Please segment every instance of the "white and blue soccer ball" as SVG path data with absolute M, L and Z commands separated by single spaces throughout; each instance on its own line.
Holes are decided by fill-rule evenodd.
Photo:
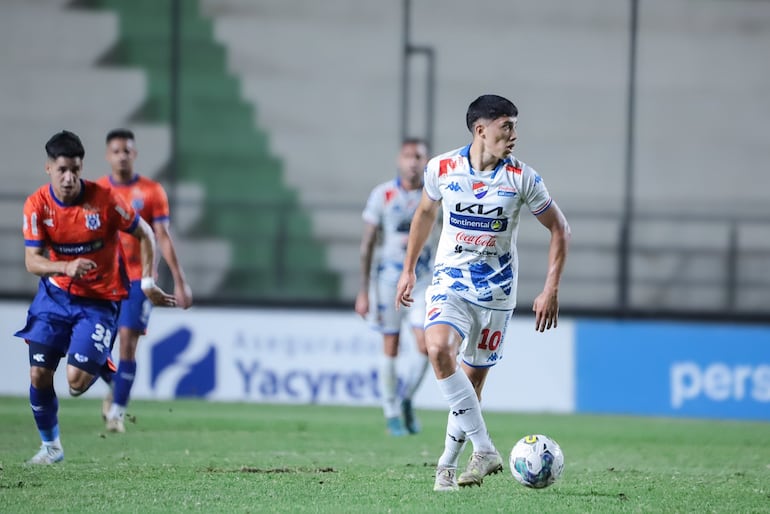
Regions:
M 563 453 L 558 443 L 549 437 L 541 434 L 532 434 L 521 438 L 512 448 L 509 458 L 509 465 L 512 475 L 517 481 L 525 486 L 533 488 L 543 488 L 552 484 L 561 476 L 564 465 L 564 458 Z

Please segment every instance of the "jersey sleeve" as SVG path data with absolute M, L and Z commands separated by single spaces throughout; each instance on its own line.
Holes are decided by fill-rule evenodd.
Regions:
M 23 210 L 23 221 L 22 225 L 23 235 L 26 247 L 34 247 L 41 248 L 45 246 L 46 235 L 43 228 L 44 220 L 44 211 L 42 206 L 35 196 L 29 196 L 25 202 Z
M 442 195 L 439 186 L 439 175 L 438 171 L 439 167 L 439 161 L 436 159 L 432 159 L 427 163 L 424 173 L 424 191 L 431 200 L 437 201 L 441 199 Z
M 382 219 L 384 208 L 384 195 L 383 195 L 380 187 L 376 187 L 369 195 L 366 205 L 362 214 L 362 218 L 364 222 L 371 225 L 380 226 L 382 223 Z
M 158 183 L 156 183 L 151 198 L 151 210 L 152 222 L 161 222 L 169 220 L 169 206 L 167 194 L 162 186 Z
M 535 170 L 530 167 L 525 165 L 522 172 L 521 196 L 529 207 L 531 212 L 536 216 L 543 213 L 550 207 L 552 200 L 542 178 Z
M 134 231 L 139 223 L 139 216 L 129 204 L 120 196 L 110 191 L 109 194 L 109 209 L 114 211 L 119 215 L 114 218 L 117 220 L 117 228 L 121 231 L 130 233 Z

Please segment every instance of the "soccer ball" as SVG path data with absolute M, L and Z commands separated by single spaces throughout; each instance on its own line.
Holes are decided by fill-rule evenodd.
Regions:
M 563 453 L 558 443 L 544 434 L 526 435 L 516 443 L 510 452 L 509 465 L 512 475 L 517 481 L 525 486 L 533 488 L 544 488 L 554 483 L 562 474 L 564 463 Z

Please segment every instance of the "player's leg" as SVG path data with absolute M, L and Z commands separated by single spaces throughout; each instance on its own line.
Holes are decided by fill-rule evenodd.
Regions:
M 116 328 L 118 309 L 118 302 L 80 299 L 78 303 L 78 308 L 73 321 L 72 334 L 68 352 L 67 378 L 71 395 L 76 397 L 85 393 L 105 372 L 109 364 L 110 352 Z
M 401 313 L 395 309 L 393 299 L 396 293 L 395 284 L 391 277 L 381 272 L 376 284 L 377 318 L 377 328 L 383 335 L 383 350 L 379 372 L 379 386 L 382 397 L 383 412 L 386 420 L 386 431 L 393 436 L 403 436 L 407 434 L 401 419 L 398 391 L 397 362 L 398 351 L 400 342 Z
M 399 341 L 400 338 L 398 333 L 383 333 L 383 353 L 379 376 L 379 382 L 382 395 L 383 412 L 386 419 L 386 428 L 389 434 L 393 436 L 402 436 L 407 434 L 402 422 L 399 407 L 398 392 L 397 360 Z
M 450 412 L 448 416 L 444 450 L 438 461 L 436 472 L 434 487 L 434 491 L 450 491 L 458 489 L 457 476 L 457 470 L 459 457 L 465 447 L 467 439 L 465 433 L 459 428 L 455 422 L 453 414 Z
M 42 443 L 40 451 L 27 462 L 31 464 L 51 464 L 61 461 L 64 456 L 59 433 L 58 417 L 59 403 L 54 387 L 54 375 L 60 360 L 66 352 L 69 344 L 71 332 L 71 319 L 68 306 L 69 296 L 43 278 L 39 284 L 39 289 L 29 309 L 25 327 L 14 334 L 28 342 L 28 350 L 30 370 L 30 384 L 29 395 L 31 408 Z
M 64 456 L 59 434 L 58 415 L 59 403 L 53 384 L 55 371 L 63 354 L 55 348 L 30 341 L 29 346 L 30 374 L 30 388 L 29 392 L 30 404 L 35 422 L 41 438 L 41 447 L 37 454 L 27 461 L 30 464 L 53 464 L 62 460 Z
M 410 365 L 406 379 L 401 406 L 405 426 L 409 433 L 416 434 L 420 428 L 414 413 L 412 399 L 421 384 L 428 369 L 429 363 L 425 341 L 424 329 L 425 315 L 425 304 L 424 300 L 427 284 L 423 283 L 415 287 L 413 294 L 416 299 L 415 303 L 407 309 L 407 318 L 414 336 L 417 352 Z
M 502 358 L 503 342 L 506 328 L 510 319 L 511 311 L 496 311 L 474 307 L 470 308 L 474 321 L 474 327 L 469 333 L 461 354 L 462 358 L 462 369 L 473 388 L 479 403 L 479 415 L 483 421 L 480 402 L 483 388 L 490 369 L 495 364 Z M 474 438 L 474 451 L 465 470 L 458 478 L 459 486 L 481 485 L 484 477 L 502 471 L 503 459 L 494 446 L 488 433 L 484 426 L 483 440 L 485 446 L 477 446 Z
M 419 432 L 420 427 L 415 415 L 412 400 L 420 386 L 428 369 L 429 363 L 425 341 L 424 330 L 421 325 L 412 327 L 417 349 L 417 355 L 413 358 L 407 374 L 401 405 L 404 424 L 409 433 L 414 434 Z
M 111 403 L 108 408 L 105 417 L 107 429 L 113 432 L 125 432 L 124 419 L 135 377 L 137 367 L 136 354 L 139 338 L 145 334 L 151 311 L 152 305 L 141 290 L 140 281 L 133 281 L 131 285 L 129 297 L 121 303 L 121 311 L 118 319 L 119 333 L 119 360 L 117 372 L 114 379 L 114 385 L 111 392 Z
M 481 485 L 484 477 L 491 474 L 495 474 L 503 470 L 503 462 L 502 457 L 494 446 L 485 427 L 484 432 L 485 440 L 488 440 L 490 446 L 479 450 L 475 445 L 474 450 L 464 472 L 458 477 L 458 482 L 459 486 Z M 464 374 L 466 374 L 473 387 L 479 401 L 479 413 L 483 420 L 483 417 L 480 400 L 481 400 L 481 392 L 490 368 L 475 368 L 468 366 L 464 361 L 462 365 Z

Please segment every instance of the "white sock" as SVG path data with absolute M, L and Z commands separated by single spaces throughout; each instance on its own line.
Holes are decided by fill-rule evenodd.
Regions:
M 459 457 L 465 447 L 467 439 L 465 434 L 457 425 L 451 412 L 448 416 L 444 451 L 438 461 L 438 465 L 457 468 Z
M 476 393 L 469 379 L 459 367 L 453 375 L 445 379 L 437 380 L 439 387 L 450 408 L 450 413 L 459 429 L 463 431 L 471 441 L 475 452 L 495 452 L 495 448 L 488 434 Z
M 53 441 L 43 441 L 42 444 L 48 447 L 62 448 L 60 437 L 57 436 Z
M 416 356 L 410 368 L 405 387 L 404 394 L 404 399 L 411 399 L 414 395 L 419 387 L 428 368 L 429 362 L 427 355 L 418 352 L 417 358 Z
M 110 408 L 108 415 L 108 419 L 121 419 L 125 416 L 126 407 L 113 403 Z
M 399 417 L 401 413 L 397 404 L 397 389 L 398 383 L 396 369 L 396 357 L 383 356 L 380 372 L 380 385 L 382 393 L 383 408 L 384 414 L 386 418 Z

